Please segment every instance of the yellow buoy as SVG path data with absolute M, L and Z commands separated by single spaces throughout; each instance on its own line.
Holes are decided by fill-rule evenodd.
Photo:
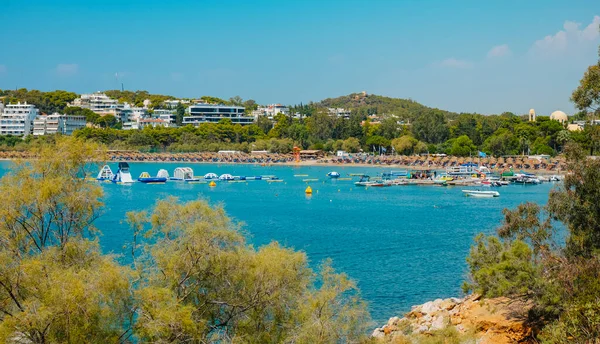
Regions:
M 309 185 L 305 190 L 305 193 L 308 194 L 312 194 L 312 189 Z
M 213 181 L 212 180 L 209 184 L 210 187 L 216 187 L 216 183 Z

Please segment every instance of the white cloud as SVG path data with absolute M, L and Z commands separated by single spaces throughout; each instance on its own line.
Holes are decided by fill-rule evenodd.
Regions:
M 439 63 L 440 66 L 451 68 L 463 69 L 472 67 L 472 63 L 468 61 L 454 58 L 448 58 Z
M 55 73 L 59 76 L 70 76 L 74 75 L 78 72 L 79 68 L 78 64 L 58 64 L 55 69 Z
M 600 25 L 600 16 L 594 16 L 592 22 L 581 30 L 581 23 L 578 23 L 570 21 L 564 21 L 563 29 L 553 35 L 549 35 L 535 42 L 531 48 L 530 53 L 538 53 L 542 54 L 547 53 L 558 54 L 570 50 L 581 48 L 582 46 L 595 45 L 600 37 L 600 33 L 599 29 Z
M 508 45 L 507 44 L 503 44 L 501 45 L 495 46 L 488 52 L 487 57 L 490 58 L 497 58 L 501 57 L 510 56 L 512 53 Z

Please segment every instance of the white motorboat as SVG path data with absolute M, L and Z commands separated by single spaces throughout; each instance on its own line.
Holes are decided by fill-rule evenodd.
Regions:
M 464 196 L 479 198 L 488 198 L 499 197 L 500 193 L 496 191 L 490 191 L 470 190 L 462 190 L 462 192 L 466 195 Z

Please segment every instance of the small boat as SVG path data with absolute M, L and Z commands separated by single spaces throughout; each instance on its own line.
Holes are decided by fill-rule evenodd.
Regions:
M 452 177 L 447 175 L 441 174 L 443 175 L 439 175 L 437 178 L 433 179 L 434 184 L 444 185 L 448 185 L 447 184 L 448 181 L 452 181 L 455 179 Z
M 231 181 L 235 179 L 231 174 L 223 174 L 217 178 L 220 180 L 223 181 Z
M 155 177 L 151 177 L 148 172 L 142 172 L 138 178 L 138 181 L 143 183 L 150 184 L 162 184 L 166 183 L 167 179 L 167 177 L 161 177 L 159 176 Z
M 112 182 L 118 184 L 130 184 L 134 183 L 134 181 L 131 176 L 128 163 L 126 162 L 119 162 L 118 166 L 118 170 L 114 175 L 112 179 Z
M 111 169 L 108 165 L 104 165 L 98 174 L 96 180 L 101 181 L 110 181 L 113 179 L 114 175 Z
M 382 180 L 376 181 L 371 181 L 369 176 L 367 175 L 363 175 L 359 181 L 354 183 L 356 186 L 373 187 L 388 187 L 393 185 L 392 181 L 387 180 L 381 181 Z
M 204 175 L 204 179 L 207 180 L 214 180 L 219 179 L 219 176 L 217 174 L 213 173 L 208 173 Z
M 490 191 L 470 190 L 462 190 L 462 192 L 466 195 L 464 196 L 479 198 L 489 198 L 498 197 L 500 196 L 499 192 L 495 191 Z
M 361 175 L 361 177 L 359 181 L 354 183 L 356 186 L 368 186 L 372 183 L 370 180 L 370 176 L 366 175 Z
M 328 173 L 327 174 L 327 175 L 329 178 L 336 179 L 340 177 L 340 173 L 333 171 Z

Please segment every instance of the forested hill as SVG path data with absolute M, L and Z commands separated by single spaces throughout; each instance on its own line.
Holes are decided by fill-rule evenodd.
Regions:
M 335 98 L 327 98 L 315 104 L 318 106 L 333 108 L 342 108 L 351 110 L 362 115 L 379 114 L 394 114 L 401 117 L 412 119 L 425 112 L 438 112 L 448 117 L 456 116 L 457 114 L 452 112 L 428 107 L 412 100 L 408 99 L 393 98 L 384 96 L 361 93 L 354 93 L 348 95 Z

